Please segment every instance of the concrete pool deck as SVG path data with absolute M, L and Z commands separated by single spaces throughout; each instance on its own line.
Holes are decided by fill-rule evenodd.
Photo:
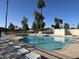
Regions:
M 63 50 L 55 51 L 60 54 L 61 54 L 74 58 L 79 58 L 79 44 L 70 44 Z
M 61 54 L 74 58 L 79 58 L 79 39 L 76 38 L 79 38 L 79 36 L 75 36 L 69 35 L 65 37 L 71 38 L 69 39 L 72 40 L 72 43 L 69 44 L 62 49 L 57 51 L 56 52 L 60 54 Z M 75 41 L 75 42 L 74 43 L 74 41 Z

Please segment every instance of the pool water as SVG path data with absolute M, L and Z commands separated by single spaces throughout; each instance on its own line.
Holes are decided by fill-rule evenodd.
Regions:
M 44 36 L 36 35 L 27 35 L 26 37 L 25 35 L 23 40 L 26 44 L 27 43 L 31 45 L 34 45 L 36 47 L 47 50 L 51 51 L 54 50 L 59 50 L 63 48 L 65 48 L 63 47 L 69 43 L 69 39 L 65 37 L 53 37 L 49 35 L 42 35 Z

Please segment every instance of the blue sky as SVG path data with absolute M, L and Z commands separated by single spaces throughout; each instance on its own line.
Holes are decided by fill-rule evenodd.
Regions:
M 54 24 L 54 18 L 57 17 L 63 19 L 63 22 L 66 23 L 66 22 L 70 24 L 72 26 L 74 23 L 74 27 L 75 25 L 76 27 L 79 22 L 79 0 L 45 0 L 46 4 L 46 6 L 43 10 L 43 14 L 45 17 L 44 21 L 46 22 L 46 27 L 51 27 L 51 24 Z M 8 26 L 10 22 L 11 22 L 16 25 L 20 27 L 21 27 L 22 16 L 23 17 L 24 16 L 28 18 L 28 23 L 30 28 L 31 27 L 34 20 L 34 15 L 33 14 L 34 10 L 38 10 L 39 12 L 39 9 L 37 7 L 37 1 L 39 0 L 9 0 L 9 8 L 8 13 L 9 11 L 8 16 Z M 5 18 L 6 4 L 6 0 L 0 0 L 0 27 L 4 27 L 5 25 Z

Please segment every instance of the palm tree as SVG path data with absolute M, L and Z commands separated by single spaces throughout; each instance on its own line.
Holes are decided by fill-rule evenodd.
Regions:
M 77 29 L 79 29 L 79 23 L 77 26 Z
M 37 6 L 41 11 L 41 15 L 42 13 L 42 8 L 45 7 L 45 1 L 43 0 L 39 0 L 37 4 Z
M 44 18 L 42 14 L 42 10 L 45 6 L 45 1 L 43 0 L 39 0 L 37 4 L 37 6 L 41 11 L 40 17 L 39 17 L 41 25 L 40 24 L 40 28 L 42 31 L 44 26 L 43 25 L 43 20 Z
M 55 25 L 54 27 L 57 29 L 61 28 L 60 27 L 60 24 L 64 23 L 63 22 L 63 20 L 59 18 L 56 18 L 54 19 Z
M 9 0 L 7 0 L 6 8 L 6 12 L 5 21 L 5 32 L 7 35 L 7 23 L 8 11 L 8 4 Z
M 34 20 L 32 27 L 33 30 L 36 30 L 36 24 Z
M 43 24 L 43 20 L 44 18 L 39 12 L 35 11 L 34 13 L 35 19 L 34 24 L 35 22 L 35 26 L 32 27 L 35 27 L 36 25 L 36 30 L 42 30 L 44 28 L 45 24 L 44 22 Z
M 32 28 L 34 28 L 32 29 L 36 28 L 36 30 L 43 30 L 45 26 L 45 22 L 43 22 L 43 21 L 45 17 L 43 17 L 42 12 L 42 8 L 45 7 L 45 3 L 44 0 L 39 0 L 37 4 L 37 7 L 41 10 L 40 14 L 38 11 L 34 11 L 35 22 L 34 20 Z
M 64 29 L 69 29 L 70 28 L 68 23 L 64 23 Z

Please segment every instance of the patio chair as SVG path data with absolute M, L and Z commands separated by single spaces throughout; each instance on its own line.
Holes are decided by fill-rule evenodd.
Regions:
M 16 46 L 18 45 L 12 47 L 15 49 L 20 49 L 22 47 L 20 46 Z
M 13 59 L 11 58 L 15 59 L 24 55 L 30 52 L 28 50 L 24 48 L 19 48 L 21 49 L 17 49 L 9 52 L 5 54 L 6 58 L 11 59 Z
M 22 49 L 18 49 L 18 52 L 22 53 L 20 54 L 28 53 L 30 52 L 26 49 L 24 48 L 20 48 Z
M 41 56 L 38 54 L 34 52 L 31 52 L 27 54 L 26 53 L 25 58 L 28 59 L 26 58 L 31 59 L 41 59 Z

